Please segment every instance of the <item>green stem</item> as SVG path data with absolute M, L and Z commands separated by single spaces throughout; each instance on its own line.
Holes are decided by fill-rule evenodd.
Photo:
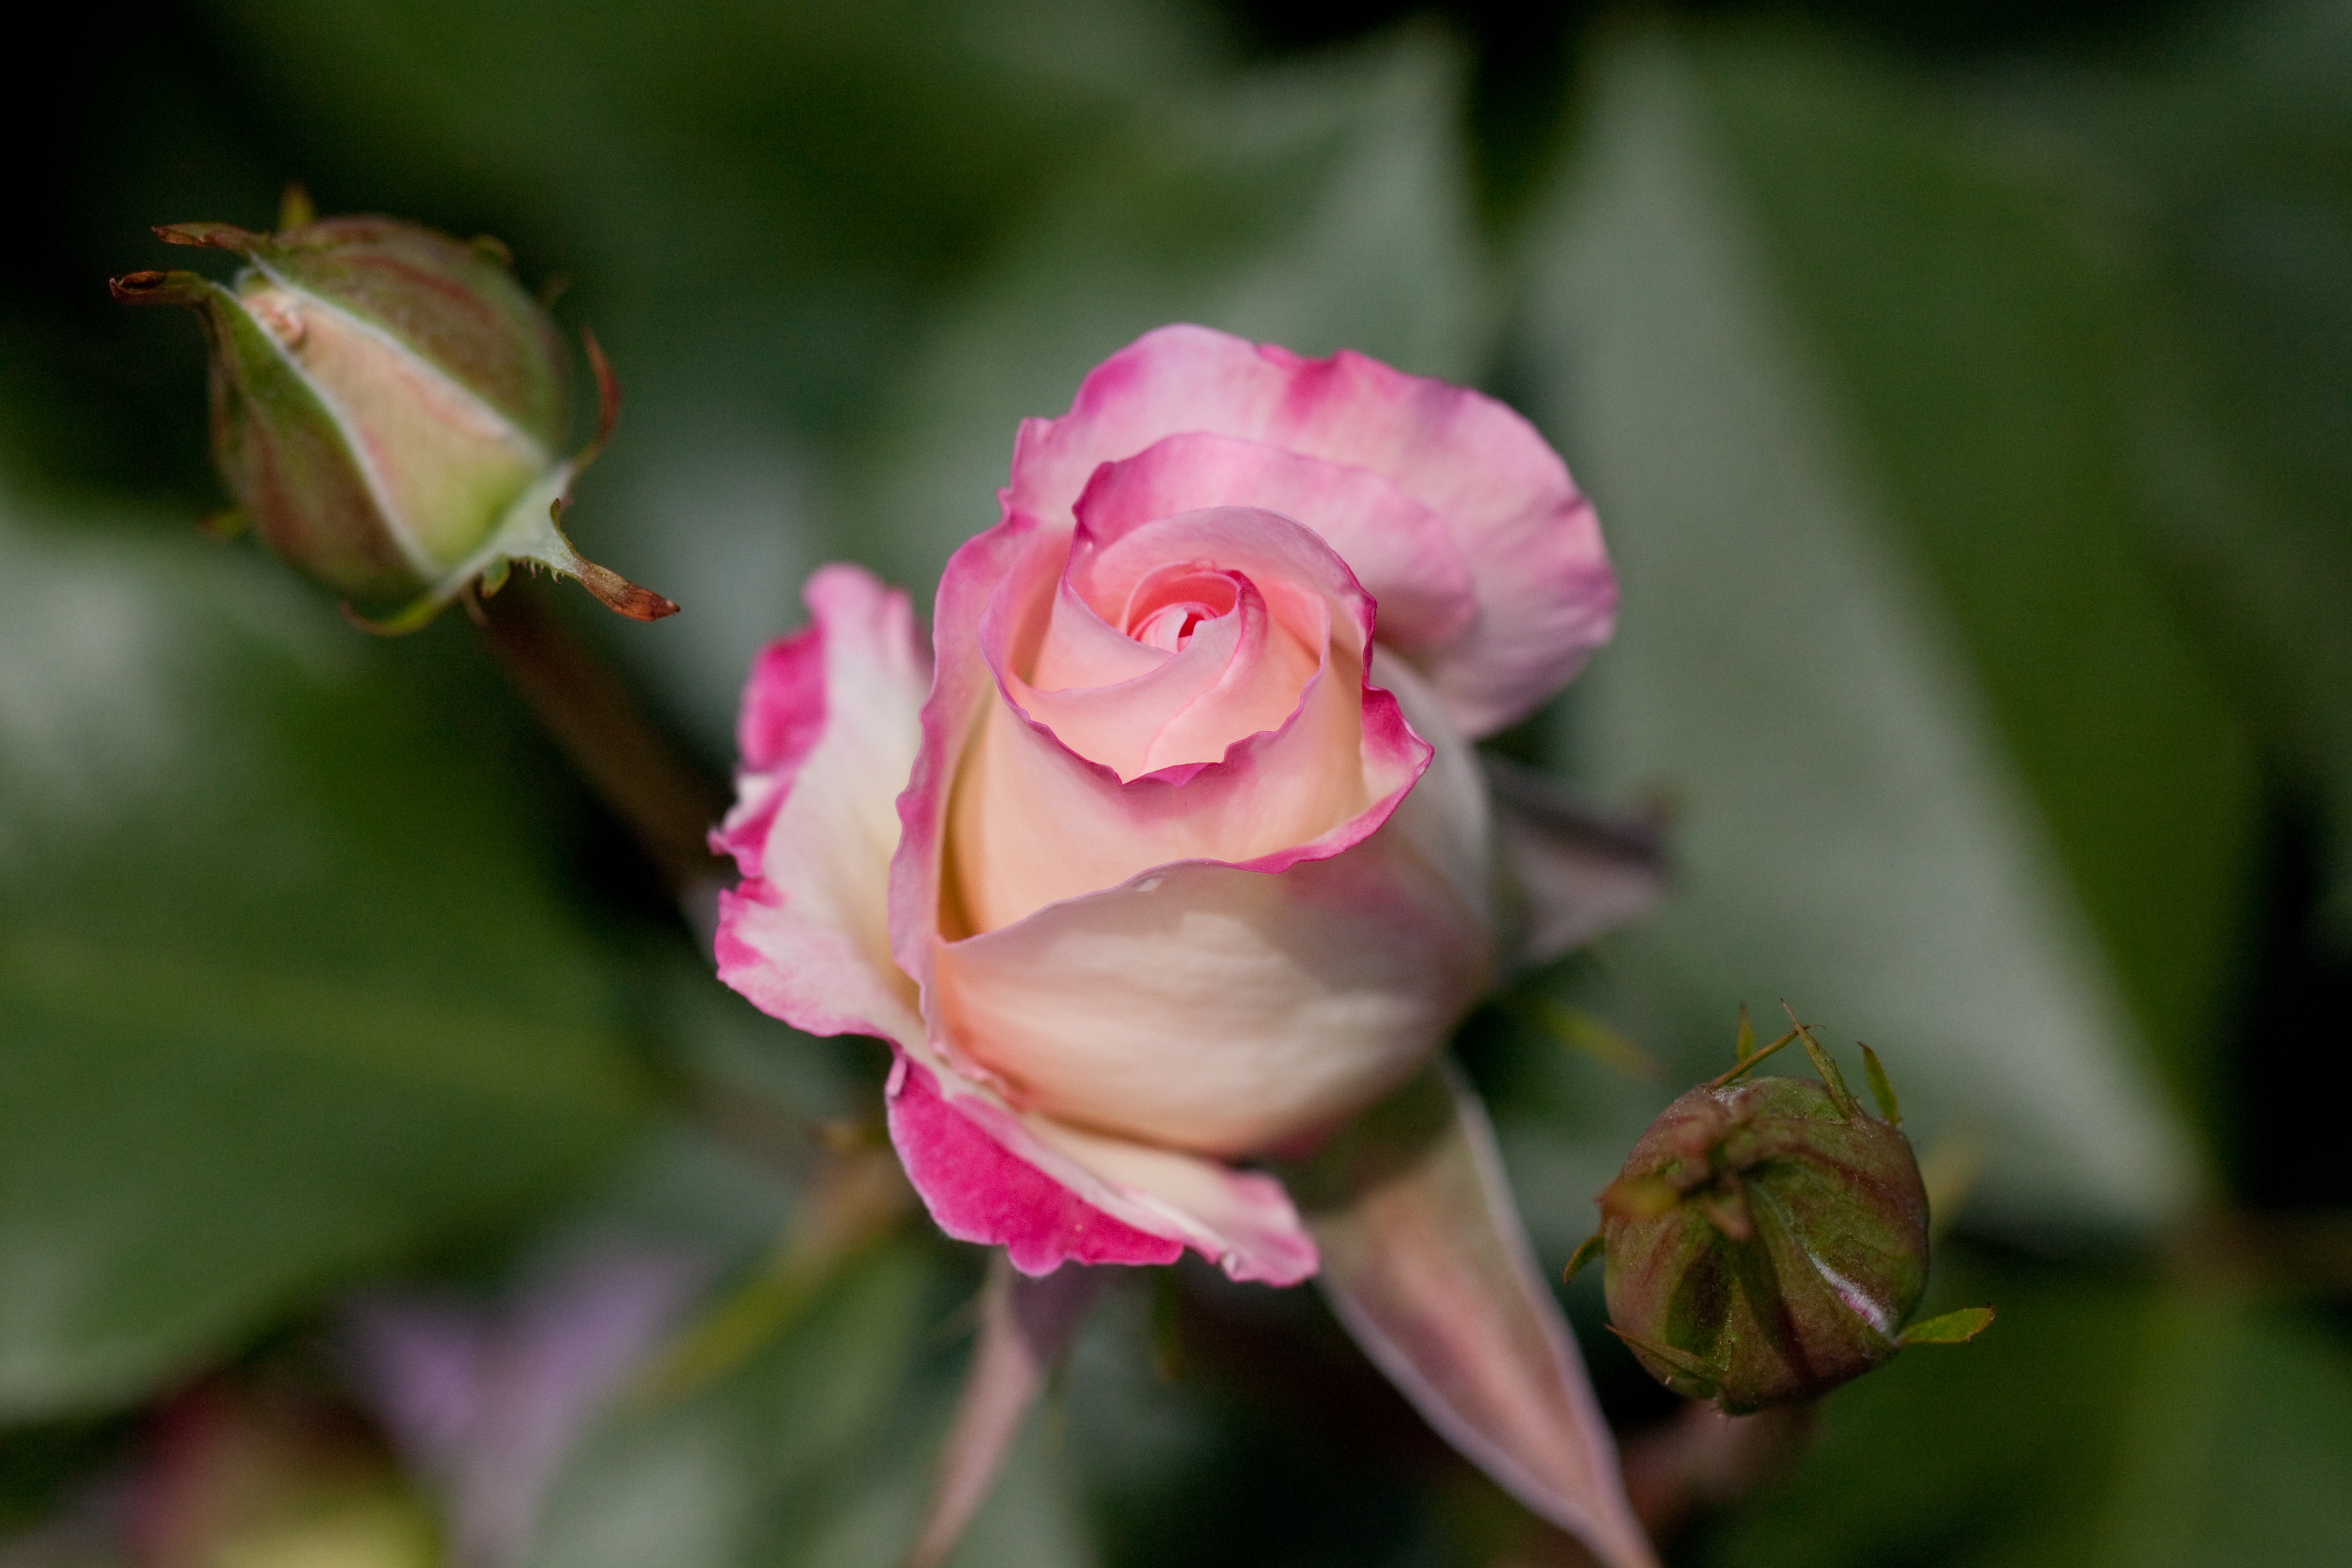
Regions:
M 691 907 L 701 903 L 722 877 L 724 866 L 709 850 L 706 834 L 726 809 L 728 795 L 723 786 L 681 758 L 646 717 L 629 691 L 594 651 L 546 604 L 543 586 L 518 575 L 494 600 L 468 602 L 485 641 L 542 725 L 598 797 L 626 826 L 673 893 Z

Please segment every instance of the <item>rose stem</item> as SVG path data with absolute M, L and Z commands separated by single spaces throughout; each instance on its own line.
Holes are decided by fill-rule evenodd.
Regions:
M 703 924 L 724 865 L 708 848 L 706 834 L 726 808 L 726 793 L 718 782 L 684 759 L 647 719 L 633 695 L 581 636 L 547 606 L 542 587 L 519 573 L 493 601 L 468 597 L 467 609 L 512 684 L 583 779 L 631 831 L 644 853 L 698 925 Z

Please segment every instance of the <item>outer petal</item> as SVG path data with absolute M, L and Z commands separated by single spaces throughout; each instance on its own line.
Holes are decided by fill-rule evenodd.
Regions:
M 1233 1278 L 1287 1286 L 1312 1276 L 1318 1263 L 1317 1250 L 1278 1181 L 1264 1174 L 1234 1170 L 1214 1162 L 1087 1134 L 1016 1112 L 920 1047 L 908 1052 L 892 1080 L 887 1110 L 893 1141 L 935 1221 L 951 1237 L 984 1244 L 1003 1243 L 1014 1268 L 1034 1277 L 1064 1263 L 1167 1263 L 1188 1247 L 1214 1260 Z
M 940 947 L 934 983 L 936 1019 L 951 1049 L 989 1067 L 1015 1099 L 1064 1121 L 1136 1139 L 1226 1157 L 1259 1153 L 1341 1121 L 1417 1069 L 1489 977 L 1487 928 L 1400 834 L 1380 834 L 1339 856 L 1294 864 L 1279 874 L 1199 862 L 1165 867 L 1104 892 L 1051 905 L 1011 926 Z
M 1429 726 L 1439 743 L 1416 788 L 1324 841 L 1236 865 L 1192 862 L 1156 867 L 1117 886 L 1051 904 L 1005 927 L 938 947 L 928 1010 L 936 1038 L 960 1059 L 983 1064 L 1013 1101 L 1065 1123 L 1219 1156 L 1260 1153 L 1339 1121 L 1385 1092 L 1423 1062 L 1490 977 L 1494 958 L 1484 792 L 1466 747 L 1438 720 Z M 1430 699 L 1403 675 L 1403 712 L 1426 711 Z M 1402 731 L 1396 706 L 1381 710 Z
M 1373 472 L 1445 521 L 1477 599 L 1477 618 L 1451 645 L 1430 654 L 1425 672 L 1460 728 L 1475 737 L 1522 716 L 1568 679 L 1612 629 L 1615 585 L 1591 509 L 1556 454 L 1525 421 L 1499 402 L 1471 391 L 1402 373 L 1350 351 L 1317 361 L 1191 325 L 1150 332 L 1092 371 L 1063 419 L 1026 421 L 1019 434 L 1005 507 L 1063 526 L 1098 465 L 1133 457 L 1167 436 L 1193 431 L 1241 438 Z M 1248 494 L 1217 497 L 1234 505 L 1263 504 Z
M 1015 570 L 1045 529 L 1033 518 L 1014 517 L 969 540 L 953 554 L 943 573 L 935 605 L 933 683 L 921 711 L 921 745 L 908 786 L 897 802 L 903 831 L 890 867 L 888 925 L 892 950 L 900 967 L 927 990 L 930 983 L 942 890 L 946 818 L 955 775 L 985 704 L 996 699 L 997 681 L 981 651 L 980 626 L 996 584 Z
M 733 854 L 746 877 L 739 890 L 721 894 L 716 946 L 719 976 L 767 1011 L 814 1033 L 868 1033 L 899 1040 L 920 1037 L 914 985 L 891 959 L 886 915 L 888 864 L 899 832 L 892 804 L 914 767 L 926 676 L 907 598 L 855 567 L 833 566 L 815 573 L 803 594 L 814 619 L 808 630 L 771 645 L 754 664 L 739 724 L 739 745 L 745 767 L 738 780 L 738 802 L 712 840 L 714 850 Z

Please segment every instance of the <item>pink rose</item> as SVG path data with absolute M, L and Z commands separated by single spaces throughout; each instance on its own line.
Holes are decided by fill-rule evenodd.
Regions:
M 807 586 L 814 624 L 762 653 L 743 699 L 740 801 L 713 841 L 735 855 L 746 880 L 722 901 L 717 946 L 721 976 L 763 1009 L 811 1032 L 876 1034 L 896 1048 L 887 1113 L 895 1145 L 939 1225 L 959 1239 L 1000 1244 L 1032 1275 L 1063 1262 L 1169 1262 L 1191 1246 L 1237 1277 L 1289 1284 L 1316 1271 L 1316 1248 L 1277 1181 L 1233 1162 L 1304 1147 L 1418 1070 L 1496 974 L 1511 893 L 1470 741 L 1520 718 L 1564 683 L 1611 629 L 1615 587 L 1591 510 L 1558 457 L 1525 421 L 1493 400 L 1344 353 L 1318 361 L 1183 325 L 1153 331 L 1094 371 L 1066 416 L 1023 424 L 998 525 L 962 546 L 945 570 L 927 661 L 906 598 L 854 567 L 826 567 Z

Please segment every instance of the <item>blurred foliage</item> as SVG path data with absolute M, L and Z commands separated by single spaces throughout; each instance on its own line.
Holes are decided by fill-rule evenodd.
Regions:
M 1538 419 L 1596 497 L 1625 582 L 1619 643 L 1510 746 L 1599 791 L 1671 802 L 1681 889 L 1664 915 L 1552 969 L 1464 1031 L 1541 1257 L 1562 1261 L 1632 1139 L 1678 1086 L 1721 1065 L 1735 1003 L 1790 999 L 1887 1056 L 1930 1166 L 1978 1170 L 1927 1309 L 1991 1299 L 2001 1321 L 1969 1351 L 1911 1354 L 1825 1403 L 1813 1446 L 1675 1542 L 1683 1563 L 2310 1563 L 2352 1537 L 2352 1350 L 2340 1312 L 2351 1184 L 2323 1082 L 2352 1029 L 2352 12 L 2339 0 L 1625 6 L 1029 0 L 836 7 L 188 2 L 58 16 L 47 91 L 0 100 L 37 228 L 0 266 L 0 1563 L 104 1562 L 104 1520 L 150 1481 L 158 1404 L 195 1378 L 331 1364 L 336 1302 L 392 1280 L 483 1293 L 583 1237 L 633 1236 L 694 1252 L 722 1300 L 802 1211 L 822 1139 L 873 1114 L 879 1053 L 772 1026 L 718 988 L 617 830 L 565 774 L 458 619 L 394 645 L 362 641 L 273 562 L 186 526 L 211 507 L 197 340 L 182 319 L 112 308 L 102 279 L 162 260 L 152 222 L 267 222 L 290 177 L 332 211 L 383 210 L 500 237 L 608 347 L 630 395 L 619 438 L 568 518 L 585 551 L 687 605 L 655 627 L 583 623 L 715 769 L 751 653 L 794 623 L 805 570 L 849 555 L 926 592 L 950 548 L 990 520 L 1015 422 L 1060 410 L 1088 365 L 1175 318 L 1487 385 Z M 1126 1281 L 1096 1320 L 960 1563 L 1549 1562 L 1515 1509 L 1430 1437 L 1306 1293 L 1234 1288 L 1192 1267 Z M 694 1393 L 624 1397 L 554 1481 L 534 1563 L 888 1563 L 903 1546 L 960 1369 L 977 1260 L 918 1225 L 855 1250 L 778 1334 Z M 1637 1440 L 1669 1407 L 1603 1334 L 1586 1281 L 1567 1297 L 1611 1410 Z M 2324 1239 L 2295 1260 L 2180 1241 L 2195 1213 L 2294 1211 Z M 1647 1082 L 1546 1031 L 1551 1017 L 1588 1018 L 1665 1067 Z
M 413 1254 L 422 1244 L 530 1214 L 625 1135 L 642 1097 L 597 944 L 574 914 L 556 836 L 565 821 L 516 775 L 548 771 L 471 649 L 448 637 L 402 653 L 354 642 L 333 611 L 257 556 L 196 552 L 118 529 L 0 525 L 0 564 L 20 599 L 0 625 L 9 744 L 0 754 L 0 925 L 8 1030 L 0 1124 L 0 1410 L 19 1416 L 122 1400 L 337 1280 Z

